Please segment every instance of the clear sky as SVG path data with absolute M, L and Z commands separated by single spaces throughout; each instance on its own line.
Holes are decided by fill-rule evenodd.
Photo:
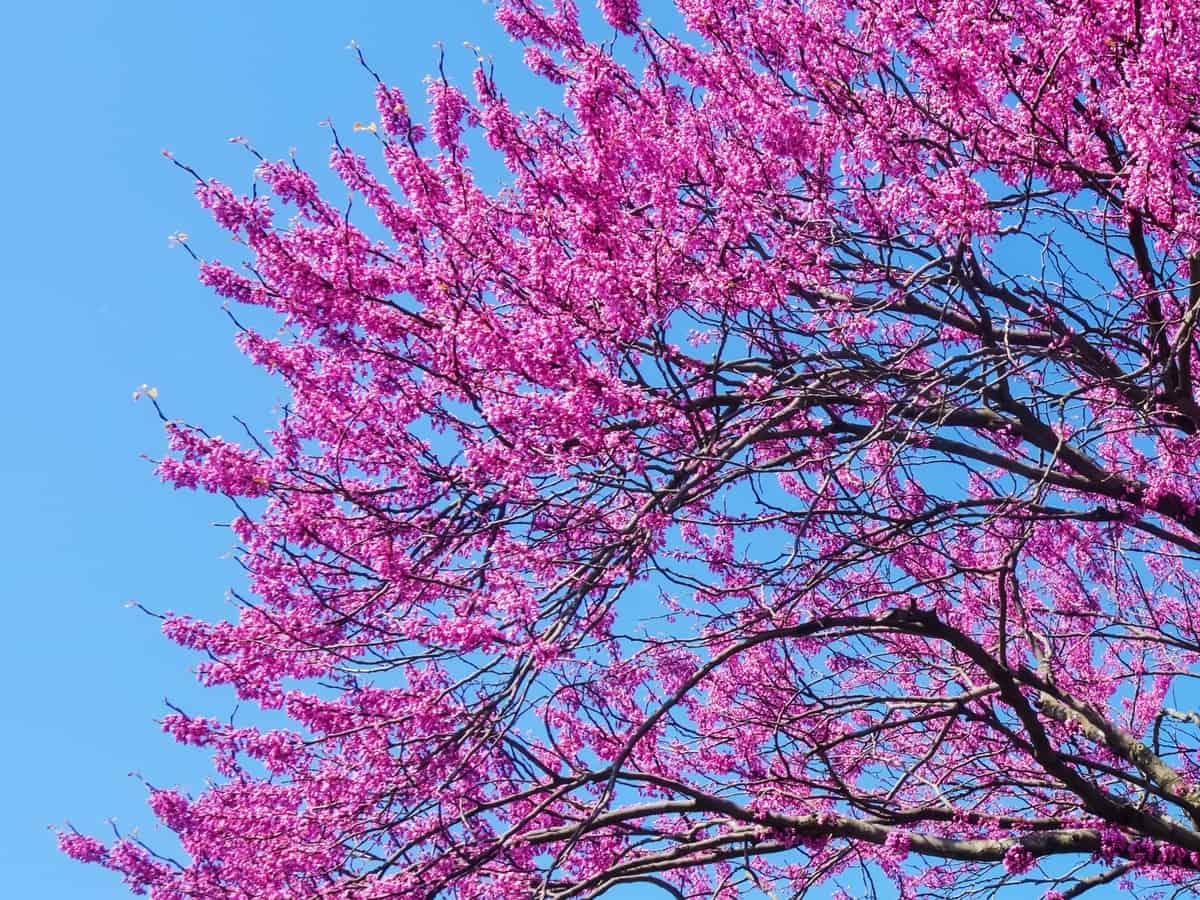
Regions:
M 0 895 L 16 898 L 114 898 L 127 896 L 114 875 L 60 857 L 47 827 L 69 820 L 85 832 L 103 832 L 108 816 L 154 840 L 156 828 L 133 769 L 154 784 L 199 787 L 208 768 L 204 753 L 179 747 L 156 729 L 164 697 L 212 715 L 229 715 L 228 695 L 204 696 L 187 671 L 194 660 L 161 638 L 154 621 L 123 605 L 134 599 L 152 608 L 221 615 L 225 588 L 237 579 L 228 534 L 208 523 L 229 520 L 233 511 L 217 499 L 171 491 L 157 482 L 142 454 L 156 455 L 163 445 L 160 425 L 149 405 L 132 403 L 131 392 L 144 382 L 156 386 L 169 415 L 203 423 L 217 434 L 236 431 L 233 414 L 264 426 L 280 391 L 240 358 L 218 301 L 197 285 L 186 253 L 168 248 L 167 234 L 187 230 L 201 254 L 219 255 L 227 245 L 192 200 L 189 179 L 159 156 L 164 146 L 208 174 L 247 186 L 252 159 L 225 138 L 245 134 L 268 156 L 283 157 L 293 145 L 314 169 L 323 169 L 329 135 L 316 124 L 331 116 L 348 132 L 355 119 L 373 119 L 372 84 L 345 47 L 352 38 L 364 46 L 374 67 L 420 102 L 423 75 L 436 69 L 435 39 L 444 39 L 451 71 L 469 72 L 468 40 L 514 71 L 519 54 L 479 0 L 346 0 L 340 3 L 209 0 L 204 3 L 78 0 L 6 4 L 0 61 L 6 136 L 0 147 L 5 214 L 0 219 L 0 276 L 7 308 L 3 365 L 6 403 L 0 451 L 8 512 L 0 521 L 6 571 L 1 590 L 7 625 L 0 669 L 9 694 L 0 711 L 0 768 L 5 780 L 0 825 Z
M 109 900 L 128 896 L 114 875 L 58 854 L 49 827 L 69 821 L 84 832 L 104 834 L 107 818 L 161 843 L 138 776 L 161 786 L 201 787 L 209 766 L 203 753 L 176 745 L 155 726 L 165 697 L 196 712 L 227 717 L 234 705 L 229 695 L 198 690 L 188 670 L 195 660 L 160 637 L 155 621 L 126 606 L 129 601 L 201 615 L 222 616 L 225 589 L 238 578 L 227 532 L 209 523 L 228 521 L 233 510 L 219 499 L 168 490 L 157 481 L 142 454 L 156 455 L 163 446 L 161 426 L 149 405 L 130 400 L 141 383 L 155 385 L 168 415 L 201 423 L 215 433 L 236 432 L 234 414 L 259 427 L 269 424 L 281 391 L 241 359 L 218 301 L 195 282 L 192 262 L 166 236 L 183 229 L 201 255 L 221 255 L 227 245 L 192 199 L 189 179 L 159 156 L 164 147 L 206 174 L 246 187 L 253 160 L 226 138 L 242 134 L 268 157 L 283 157 L 292 146 L 313 170 L 323 170 L 329 136 L 317 123 L 331 117 L 348 133 L 354 121 L 373 119 L 372 83 L 345 47 L 352 38 L 365 48 L 372 65 L 420 106 L 423 76 L 436 68 L 435 40 L 444 39 L 450 71 L 464 81 L 472 59 L 464 40 L 495 56 L 502 85 L 519 108 L 522 102 L 519 54 L 479 0 L 254 0 L 157 0 L 46 0 L 6 4 L 0 40 L 0 79 L 7 136 L 0 144 L 4 213 L 0 220 L 0 277 L 7 306 L 3 374 L 7 409 L 0 421 L 0 463 L 7 503 L 0 529 L 6 572 L 0 586 L 6 625 L 0 672 L 9 694 L 0 709 L 0 892 L 4 897 Z M 620 892 L 622 900 L 652 897 L 647 889 Z

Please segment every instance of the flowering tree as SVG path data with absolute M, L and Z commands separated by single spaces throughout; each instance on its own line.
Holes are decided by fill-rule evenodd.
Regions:
M 354 146 L 376 144 L 379 166 L 336 138 L 330 165 L 353 195 L 350 209 L 327 201 L 296 164 L 261 160 L 252 197 L 196 176 L 199 201 L 247 250 L 246 268 L 202 259 L 200 276 L 219 296 L 276 310 L 287 322 L 281 333 L 240 332 L 247 356 L 288 383 L 291 398 L 271 434 L 239 446 L 170 419 L 163 478 L 241 503 L 234 526 L 252 587 L 235 622 L 166 618 L 168 637 L 207 655 L 200 677 L 287 717 L 290 727 L 267 731 L 174 712 L 162 724 L 179 741 L 211 748 L 220 779 L 197 796 L 154 788 L 149 803 L 189 855 L 179 863 L 128 837 L 108 845 L 69 830 L 60 839 L 68 854 L 109 867 L 155 898 L 593 897 L 631 881 L 669 897 L 795 896 L 820 883 L 861 897 L 887 881 L 903 896 L 1077 896 L 1100 884 L 1200 886 L 1200 715 L 1192 680 L 1200 671 L 1200 411 L 1193 382 L 1200 294 L 1200 2 L 1177 0 L 1057 3 L 1045 0 L 678 0 L 678 35 L 642 19 L 635 0 L 600 0 L 605 31 L 583 27 L 570 1 L 501 0 L 496 14 L 537 76 L 562 87 L 562 110 L 515 113 L 482 61 L 470 96 L 445 79 L 430 84 L 428 128 L 415 123 L 400 92 L 379 81 L 377 122 L 355 128 Z M 470 155 L 497 155 L 509 174 L 498 191 L 480 185 Z

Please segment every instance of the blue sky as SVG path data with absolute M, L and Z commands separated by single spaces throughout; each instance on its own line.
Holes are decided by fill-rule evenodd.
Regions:
M 5 772 L 0 838 L 0 882 L 9 897 L 117 898 L 127 896 L 114 875 L 61 858 L 46 827 L 69 820 L 83 831 L 103 833 L 108 816 L 154 840 L 155 828 L 133 769 L 155 784 L 199 786 L 208 768 L 204 754 L 174 745 L 155 726 L 165 697 L 210 714 L 227 715 L 233 707 L 227 695 L 204 696 L 189 676 L 192 657 L 162 640 L 153 621 L 123 605 L 134 599 L 150 607 L 221 615 L 225 588 L 237 578 L 227 533 L 208 523 L 229 520 L 232 510 L 218 499 L 172 491 L 159 484 L 140 455 L 160 452 L 163 432 L 151 408 L 130 398 L 141 383 L 156 385 L 168 413 L 232 434 L 234 414 L 264 425 L 281 393 L 239 357 L 218 302 L 196 283 L 188 256 L 168 247 L 167 234 L 185 229 L 201 254 L 221 254 L 227 245 L 192 200 L 189 179 L 159 156 L 162 148 L 239 187 L 249 184 L 250 156 L 225 138 L 245 134 L 268 156 L 284 156 L 293 145 L 312 168 L 323 169 L 328 136 L 316 123 L 331 116 L 348 131 L 354 119 L 372 119 L 372 83 L 345 48 L 351 38 L 363 45 L 375 67 L 419 102 L 423 76 L 437 66 L 433 40 L 444 38 L 451 70 L 468 71 L 471 57 L 461 42 L 472 41 L 514 70 L 519 54 L 478 0 L 317 3 L 136 1 L 75 2 L 7 6 L 1 60 L 8 137 L 1 145 L 5 214 L 0 222 L 0 276 L 8 306 L 3 362 L 7 401 L 0 452 L 8 512 L 0 521 L 7 571 L 1 591 L 7 618 L 0 668 L 9 693 L 0 715 L 0 771 Z
M 8 621 L 0 671 L 10 695 L 0 711 L 0 769 L 5 775 L 0 833 L 0 880 L 6 897 L 126 898 L 115 875 L 61 857 L 48 827 L 70 821 L 84 832 L 104 834 L 108 817 L 154 841 L 157 829 L 144 804 L 145 789 L 132 770 L 154 784 L 200 787 L 209 768 L 204 753 L 174 745 L 155 725 L 166 697 L 190 709 L 227 717 L 234 705 L 228 694 L 199 691 L 188 671 L 194 659 L 160 637 L 155 621 L 125 606 L 128 602 L 216 617 L 225 613 L 224 591 L 238 579 L 227 532 L 209 523 L 229 521 L 232 508 L 213 497 L 171 491 L 156 480 L 142 454 L 157 455 L 164 442 L 153 408 L 130 398 L 139 384 L 154 384 L 169 415 L 201 423 L 216 433 L 234 433 L 233 414 L 264 427 L 282 396 L 276 384 L 253 370 L 233 348 L 233 331 L 217 300 L 195 282 L 193 264 L 182 250 L 168 248 L 167 235 L 186 230 L 201 255 L 220 255 L 227 245 L 194 202 L 189 179 L 159 156 L 162 149 L 238 187 L 248 185 L 252 159 L 225 139 L 244 134 L 268 157 L 284 157 L 292 146 L 313 170 L 323 170 L 329 136 L 317 123 L 331 117 L 348 133 L 353 121 L 373 119 L 372 83 L 345 47 L 352 38 L 365 48 L 372 65 L 420 106 L 423 75 L 436 69 L 435 39 L 445 40 L 449 71 L 466 76 L 472 59 L 464 40 L 495 56 L 502 85 L 518 107 L 532 103 L 515 49 L 479 0 L 345 0 L 341 3 L 210 0 L 206 2 L 25 3 L 6 8 L 0 63 L 8 137 L 0 145 L 6 213 L 0 220 L 0 277 L 9 306 L 3 366 L 8 410 L 0 422 L 0 463 L 9 502 L 0 529 L 8 570 L 0 591 Z M 652 893 L 630 889 L 619 895 L 626 900 Z

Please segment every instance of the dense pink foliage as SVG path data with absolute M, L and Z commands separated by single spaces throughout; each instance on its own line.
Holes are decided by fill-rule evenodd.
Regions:
M 173 421 L 161 474 L 176 485 L 252 499 L 234 525 L 253 589 L 236 621 L 167 620 L 168 637 L 205 655 L 201 679 L 287 716 L 290 728 L 268 731 L 173 712 L 162 724 L 177 740 L 211 749 L 219 778 L 199 794 L 152 790 L 150 806 L 187 852 L 178 863 L 127 837 L 107 846 L 69 831 L 60 838 L 67 854 L 114 869 L 155 898 L 591 897 L 629 881 L 678 897 L 789 896 L 821 881 L 860 897 L 882 876 L 905 896 L 1077 896 L 1088 880 L 1200 885 L 1200 715 L 1190 711 L 1200 660 L 1200 417 L 1192 376 L 1200 298 L 1200 2 L 1180 0 L 1051 3 L 1044 0 L 676 0 L 685 26 L 649 24 L 650 2 L 607 0 L 585 27 L 571 1 L 500 0 L 496 14 L 537 77 L 562 87 L 562 111 L 516 112 L 484 64 L 470 86 L 433 82 L 425 131 L 398 90 L 378 85 L 378 120 L 334 148 L 330 165 L 355 198 L 352 216 L 291 162 L 261 162 L 253 198 L 200 179 L 199 202 L 247 249 L 250 266 L 204 259 L 200 278 L 223 298 L 276 310 L 287 327 L 239 335 L 245 354 L 288 384 L 291 400 L 270 436 L 241 446 Z M 501 190 L 482 187 L 469 163 L 490 153 L 508 170 Z

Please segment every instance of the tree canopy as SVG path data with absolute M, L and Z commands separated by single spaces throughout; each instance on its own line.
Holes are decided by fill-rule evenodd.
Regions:
M 1200 292 L 1200 5 L 1192 0 L 677 0 L 678 28 L 645 19 L 635 0 L 598 0 L 605 23 L 585 26 L 571 1 L 498 0 L 495 13 L 536 77 L 562 91 L 557 108 L 516 111 L 503 94 L 504 75 L 481 58 L 470 87 L 433 79 L 423 125 L 398 90 L 376 77 L 377 120 L 335 138 L 329 163 L 353 199 L 328 194 L 294 161 L 260 158 L 249 197 L 193 172 L 199 201 L 246 252 L 225 263 L 196 250 L 201 279 L 224 299 L 274 310 L 284 328 L 239 330 L 244 353 L 287 385 L 289 400 L 271 431 L 236 443 L 170 418 L 160 475 L 174 485 L 229 495 L 241 510 L 233 524 L 250 587 L 230 622 L 167 617 L 166 636 L 205 655 L 200 678 L 287 718 L 286 728 L 243 726 L 173 710 L 162 723 L 177 740 L 211 749 L 218 777 L 199 794 L 152 788 L 150 805 L 187 854 L 177 859 L 132 835 L 106 843 L 67 829 L 59 839 L 71 856 L 108 867 L 154 898 L 587 898 L 628 883 L 674 898 L 827 895 L 1075 897 L 1110 881 L 1187 891 L 1200 885 L 1200 422 L 1194 379 Z M 473 161 L 495 158 L 507 175 L 491 187 Z

